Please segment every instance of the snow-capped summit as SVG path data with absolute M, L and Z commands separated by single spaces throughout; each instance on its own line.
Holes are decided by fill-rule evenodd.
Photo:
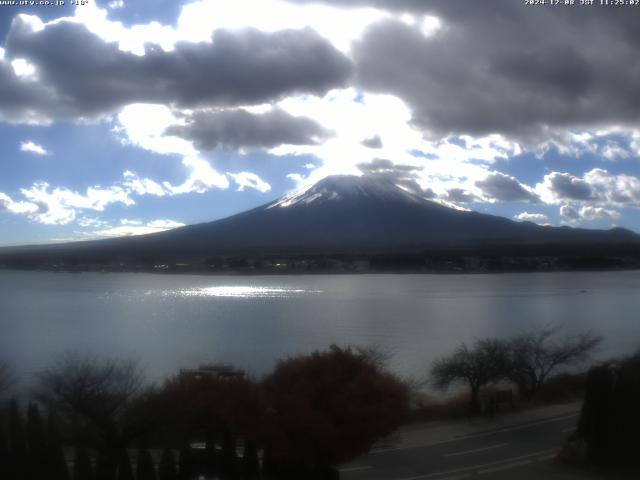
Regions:
M 425 199 L 403 188 L 392 181 L 384 178 L 368 176 L 331 175 L 314 184 L 293 192 L 268 205 L 266 208 L 285 208 L 306 205 L 313 203 L 336 202 L 358 198 L 365 199 L 375 199 L 385 201 L 402 201 L 410 203 L 419 203 Z

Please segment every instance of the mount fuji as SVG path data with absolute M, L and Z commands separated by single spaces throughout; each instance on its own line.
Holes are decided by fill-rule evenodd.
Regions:
M 517 222 L 501 217 L 449 208 L 406 190 L 389 179 L 367 176 L 329 176 L 313 185 L 251 210 L 223 219 L 148 235 L 43 246 L 15 247 L 0 249 L 0 264 L 19 257 L 33 262 L 74 257 L 85 263 L 111 263 L 117 261 L 132 263 L 183 261 L 197 261 L 214 255 L 315 255 L 422 251 L 432 249 L 499 249 L 503 246 L 516 251 L 534 248 L 607 246 L 613 248 L 622 245 L 640 246 L 640 236 L 626 229 L 595 230 L 537 225 L 529 222 Z

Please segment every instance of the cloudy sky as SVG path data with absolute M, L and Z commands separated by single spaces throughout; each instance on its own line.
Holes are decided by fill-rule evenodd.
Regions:
M 204 0 L 195 2 L 171 0 L 91 0 L 83 5 L 25 7 L 0 5 L 0 246 L 143 233 L 220 218 L 267 202 L 305 184 L 334 173 L 385 175 L 441 203 L 539 223 L 605 228 L 617 225 L 640 230 L 640 7 L 527 6 L 520 0 L 322 0 Z

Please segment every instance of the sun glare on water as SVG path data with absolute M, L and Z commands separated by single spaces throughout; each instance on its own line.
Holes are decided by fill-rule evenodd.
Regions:
M 296 289 L 283 287 L 266 287 L 242 285 L 240 286 L 221 286 L 197 288 L 168 291 L 165 295 L 188 297 L 228 297 L 251 298 L 259 297 L 282 298 L 313 293 L 321 293 L 321 291 L 315 290 Z

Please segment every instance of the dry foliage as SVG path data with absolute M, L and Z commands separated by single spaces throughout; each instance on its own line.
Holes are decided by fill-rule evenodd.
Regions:
M 393 432 L 405 418 L 409 404 L 409 393 L 407 387 L 394 376 L 383 369 L 380 364 L 380 357 L 367 352 L 332 346 L 329 350 L 291 358 L 280 362 L 273 373 L 263 383 L 267 408 L 264 443 L 268 448 L 273 460 L 291 465 L 305 465 L 325 467 L 340 464 L 368 451 L 376 440 Z

